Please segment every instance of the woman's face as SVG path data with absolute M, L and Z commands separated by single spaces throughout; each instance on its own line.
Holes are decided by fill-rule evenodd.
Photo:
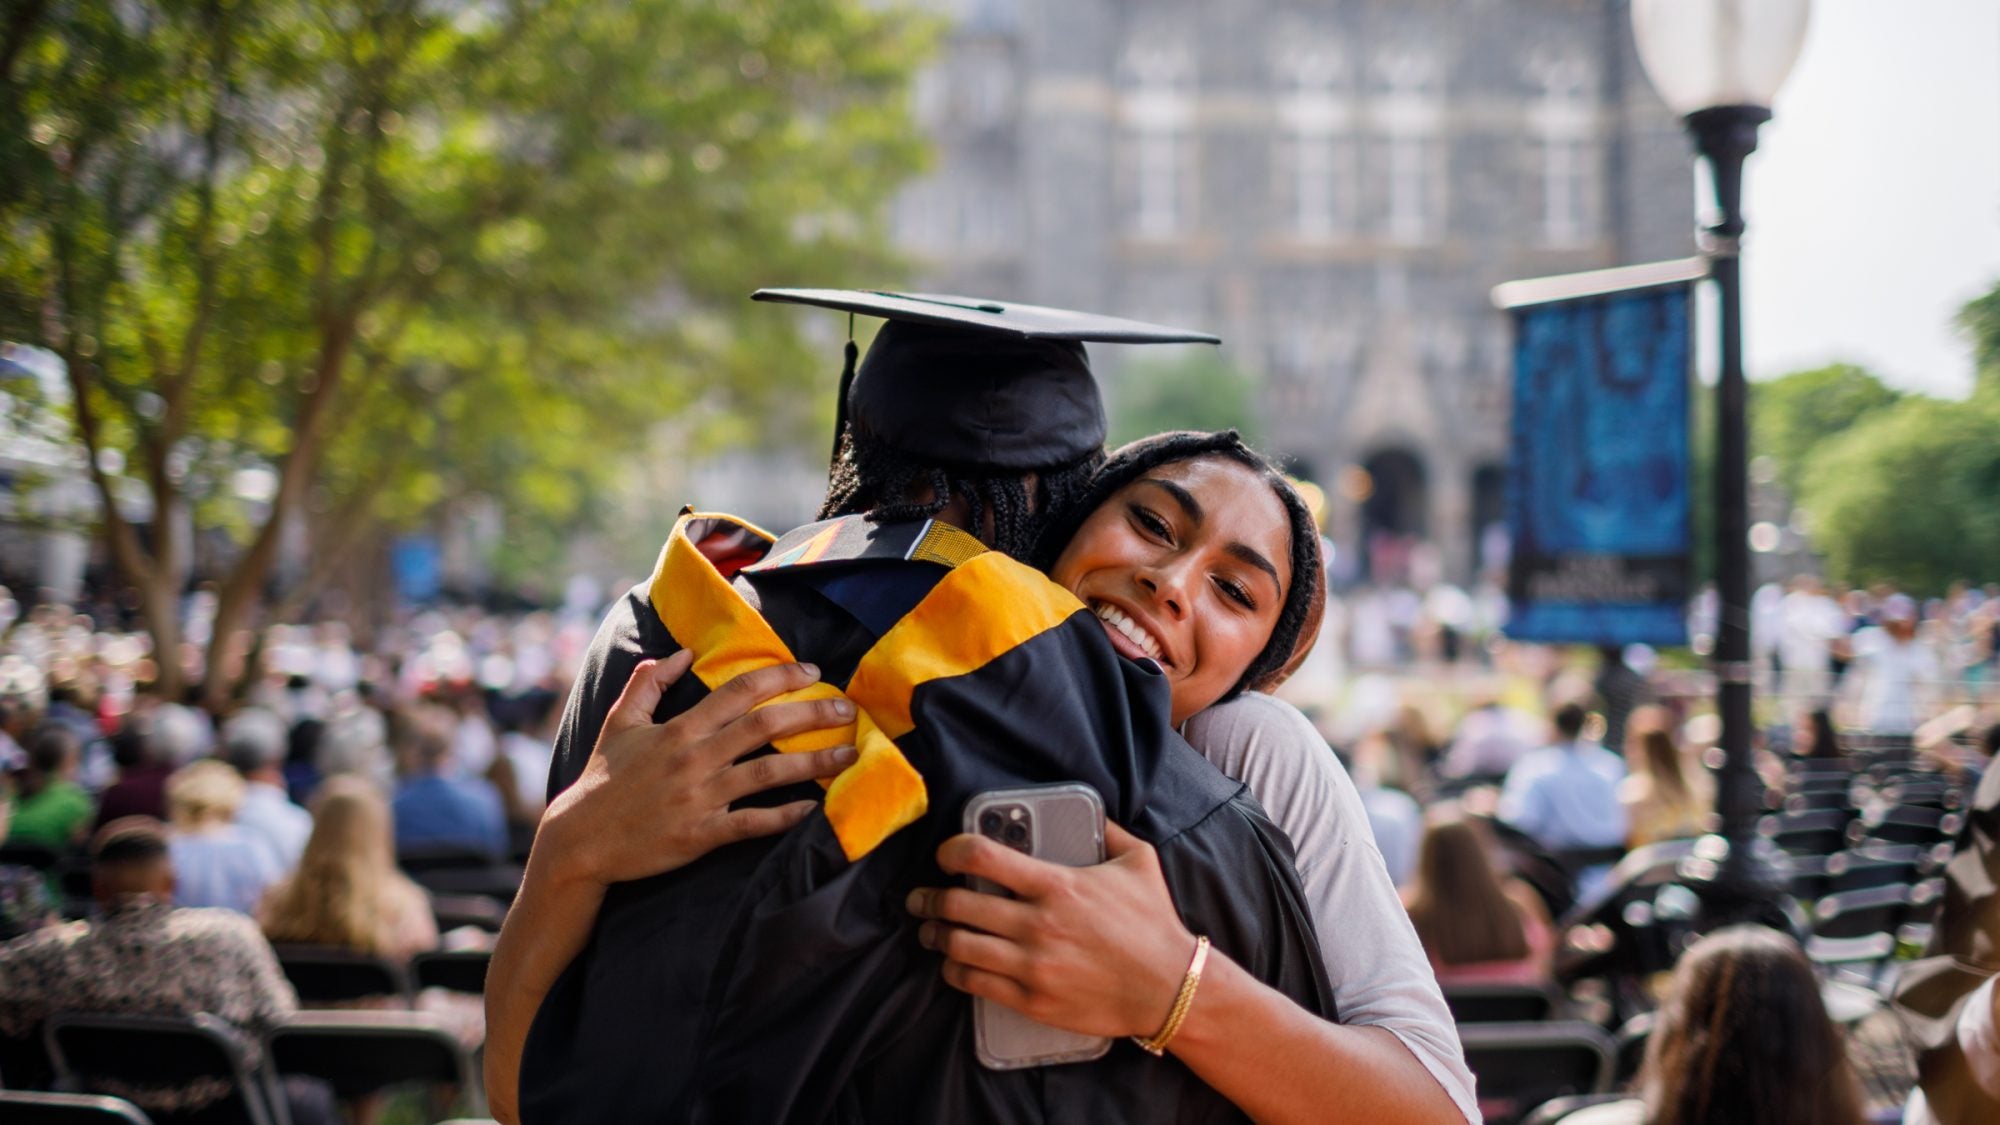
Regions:
M 1114 494 L 1088 517 L 1051 569 L 1052 579 L 1072 592 L 1097 615 L 1116 650 L 1132 659 L 1152 659 L 1162 667 L 1171 687 L 1173 723 L 1177 724 L 1221 698 L 1240 678 L 1271 637 L 1290 586 L 1290 532 L 1286 510 L 1268 483 L 1252 468 L 1225 458 L 1210 457 L 1161 465 Z

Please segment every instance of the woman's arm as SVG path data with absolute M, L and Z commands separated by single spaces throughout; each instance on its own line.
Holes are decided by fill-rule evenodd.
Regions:
M 495 945 L 486 993 L 485 1081 L 490 1108 L 497 1121 L 515 1123 L 521 1055 L 533 1017 L 558 977 L 585 946 L 609 884 L 643 878 L 685 866 L 723 844 L 784 831 L 806 817 L 818 803 L 804 800 L 779 807 L 731 809 L 729 804 L 750 794 L 839 773 L 854 757 L 848 746 L 804 754 L 772 754 L 740 763 L 736 760 L 783 735 L 844 725 L 852 720 L 851 705 L 843 699 L 757 705 L 815 682 L 817 670 L 791 663 L 749 672 L 724 685 L 682 715 L 661 725 L 651 719 L 666 688 L 686 672 L 692 658 L 686 651 L 638 666 L 608 717 L 583 774 L 550 805 L 537 830 L 520 891 Z
M 1113 824 L 1106 824 L 1107 863 L 1074 869 L 1031 859 L 978 836 L 957 835 L 940 846 L 938 857 L 944 871 L 987 878 L 1015 892 L 1013 900 L 960 888 L 918 890 L 909 899 L 913 913 L 931 920 L 919 928 L 919 941 L 946 954 L 943 976 L 954 987 L 1015 1009 L 1041 1022 L 1089 1035 L 1151 1037 L 1165 1024 L 1197 942 L 1181 923 L 1152 847 Z M 1282 1122 L 1435 1122 L 1463 1116 L 1443 1088 L 1395 1035 L 1381 1028 L 1337 1025 L 1307 1011 L 1218 953 L 1212 953 L 1181 1030 L 1167 1047 L 1203 1080 L 1256 1120 Z

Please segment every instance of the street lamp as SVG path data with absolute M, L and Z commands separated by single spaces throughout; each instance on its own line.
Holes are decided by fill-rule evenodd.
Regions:
M 1771 117 L 1770 104 L 1796 59 L 1803 40 L 1811 0 L 1632 0 L 1632 19 L 1639 56 L 1649 78 L 1669 107 L 1682 116 L 1699 155 L 1709 163 L 1720 216 L 1704 229 L 1703 245 L 1718 292 L 1721 319 L 1715 475 L 1718 626 L 1714 653 L 1723 757 L 1716 797 L 1727 854 L 1706 856 L 1716 864 L 1712 878 L 1701 881 L 1703 927 L 1739 920 L 1774 919 L 1780 881 L 1774 867 L 1756 848 L 1761 788 L 1752 763 L 1751 675 L 1746 388 L 1742 364 L 1740 263 L 1742 173 L 1745 159 L 1756 147 L 1757 128 Z

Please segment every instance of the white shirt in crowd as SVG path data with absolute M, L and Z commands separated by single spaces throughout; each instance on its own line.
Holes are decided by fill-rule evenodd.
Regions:
M 1877 626 L 1863 630 L 1855 636 L 1855 659 L 1861 682 L 1858 715 L 1862 729 L 1873 733 L 1903 735 L 1913 733 L 1928 711 L 1923 702 L 1929 698 L 1941 677 L 1940 666 L 1932 653 L 1915 639 L 1900 642 Z

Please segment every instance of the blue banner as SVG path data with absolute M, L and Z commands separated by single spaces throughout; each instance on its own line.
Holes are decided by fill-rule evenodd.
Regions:
M 402 602 L 421 604 L 435 599 L 441 590 L 442 553 L 436 537 L 426 535 L 406 535 L 394 539 L 391 548 L 391 570 L 398 597 Z
M 1684 609 L 1690 593 L 1689 315 L 1691 286 L 1685 282 L 1515 307 L 1515 373 L 1509 470 L 1508 523 L 1512 539 L 1507 636 L 1521 640 L 1558 643 L 1686 645 Z

